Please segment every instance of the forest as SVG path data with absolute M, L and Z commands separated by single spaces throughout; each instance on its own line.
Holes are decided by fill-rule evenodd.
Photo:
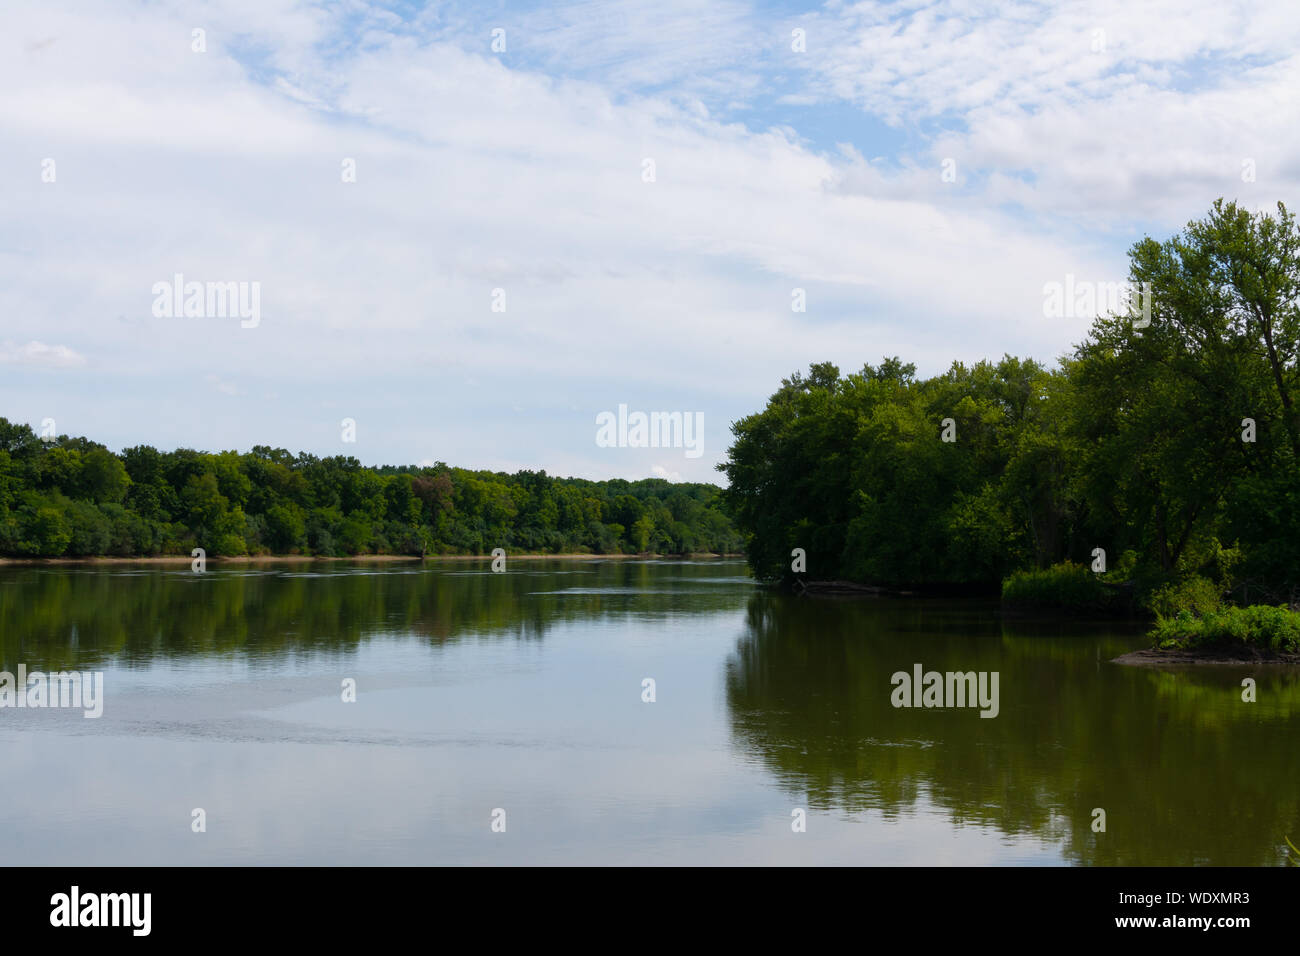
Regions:
M 915 366 L 894 356 L 846 375 L 827 362 L 784 380 L 762 410 L 733 424 L 734 441 L 720 469 L 754 574 L 769 581 L 840 580 L 880 585 L 989 589 L 1062 603 L 1086 603 L 1125 593 L 1150 609 L 1169 612 L 1234 598 L 1237 604 L 1295 602 L 1300 595 L 1300 366 L 1300 238 L 1293 215 L 1280 203 L 1274 215 L 1219 201 L 1199 220 L 1165 242 L 1146 237 L 1130 249 L 1130 285 L 1150 284 L 1149 324 L 1132 311 L 1097 316 L 1084 340 L 1051 366 L 1023 357 L 954 364 L 943 374 L 918 378 Z M 791 560 L 796 547 L 807 553 L 805 574 Z
M 593 481 L 522 470 L 514 475 L 449 467 L 365 467 L 355 457 L 323 457 L 257 445 L 249 452 L 161 451 L 143 444 L 117 453 L 86 438 L 62 436 L 49 440 L 38 437 L 29 426 L 0 419 L 0 555 L 12 557 L 60 557 L 186 555 L 199 546 L 212 555 L 301 554 L 307 556 L 485 554 L 500 546 L 511 553 L 738 553 L 742 541 L 721 507 L 720 489 L 710 484 L 672 483 L 662 479 Z

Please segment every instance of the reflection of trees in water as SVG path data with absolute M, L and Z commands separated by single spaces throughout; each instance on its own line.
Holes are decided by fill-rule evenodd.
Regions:
M 1300 709 L 1300 673 L 1258 670 L 1259 704 L 1240 700 L 1240 672 L 1215 669 L 1172 673 L 1109 664 L 1111 659 L 1133 646 L 1131 638 L 1113 635 L 1119 625 L 1001 623 L 990 607 L 944 602 L 873 600 L 823 601 L 758 592 L 749 601 L 745 632 L 727 666 L 726 692 L 735 738 L 788 788 L 816 807 L 907 813 L 923 792 L 955 822 L 984 825 L 1061 844 L 1068 858 L 1086 864 L 1277 864 L 1285 834 L 1300 832 L 1300 768 L 1294 758 Z M 938 671 L 1000 671 L 1001 714 L 984 720 L 977 711 L 892 708 L 890 676 L 916 662 Z M 1093 807 L 1107 810 L 1107 833 L 1091 833 Z
M 718 584 L 719 575 L 743 573 L 741 565 L 629 562 L 514 562 L 501 575 L 467 562 L 352 567 L 308 565 L 257 570 L 218 568 L 199 575 L 173 567 L 143 571 L 0 568 L 0 663 L 11 668 L 21 661 L 33 669 L 85 666 L 116 657 L 126 662 L 243 651 L 263 657 L 309 652 L 350 653 L 362 642 L 377 636 L 410 634 L 436 644 L 468 637 L 538 639 L 557 624 L 628 615 L 741 608 L 749 587 Z

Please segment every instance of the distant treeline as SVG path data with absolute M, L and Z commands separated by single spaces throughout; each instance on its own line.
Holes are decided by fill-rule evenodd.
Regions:
M 1147 314 L 1098 317 L 1086 339 L 1054 368 L 1007 356 L 920 380 L 914 367 L 894 357 L 846 376 L 828 362 L 785 380 L 763 410 L 733 425 L 735 440 L 723 469 L 730 480 L 729 497 L 755 573 L 765 579 L 845 579 L 878 584 L 997 584 L 1011 573 L 1072 561 L 1091 570 L 1104 550 L 1108 579 L 1152 590 L 1196 578 L 1248 602 L 1296 597 L 1300 568 L 1300 233 L 1284 206 L 1272 217 L 1218 202 L 1207 217 L 1165 243 L 1146 238 L 1131 249 L 1130 285 L 1151 284 Z M 806 572 L 792 565 L 795 547 L 806 551 Z
M 720 489 L 711 484 L 555 478 L 541 472 L 498 473 L 460 469 L 438 463 L 430 467 L 366 467 L 352 457 L 321 457 L 258 445 L 249 453 L 207 453 L 186 449 L 164 452 L 148 446 L 131 447 L 118 454 L 86 438 L 39 439 L 29 426 L 0 419 L 0 555 L 18 557 L 136 556 L 186 554 L 198 546 L 213 555 L 298 554 L 329 557 L 368 554 L 485 554 L 498 547 L 514 553 L 640 553 L 739 552 L 742 540 L 720 507 Z

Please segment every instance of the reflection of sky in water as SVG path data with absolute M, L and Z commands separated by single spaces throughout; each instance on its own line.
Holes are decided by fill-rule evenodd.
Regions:
M 0 809 L 16 858 L 33 863 L 627 863 L 952 864 L 1066 863 L 1075 803 L 1094 806 L 1082 769 L 1098 756 L 1080 750 L 1081 731 L 1048 726 L 1079 709 L 1075 701 L 1118 694 L 1139 709 L 1118 715 L 1138 751 L 1108 756 L 1150 775 L 1139 733 L 1144 717 L 1186 699 L 1194 712 L 1237 677 L 1185 681 L 1105 664 L 1113 654 L 1141 643 L 1131 635 L 1016 638 L 971 605 L 765 601 L 734 564 L 651 567 L 644 589 L 627 585 L 631 569 L 610 564 L 537 570 L 510 580 L 517 603 L 504 621 L 464 620 L 446 642 L 431 641 L 392 610 L 418 597 L 437 573 L 400 567 L 363 569 L 366 576 L 401 575 L 406 583 L 361 623 L 359 640 L 309 648 L 280 645 L 105 662 L 105 716 L 87 721 L 76 711 L 0 711 L 0 753 L 13 780 Z M 881 710 L 891 669 L 916 660 L 1000 669 L 1003 716 Z M 1254 714 L 1284 731 L 1294 683 Z M 473 573 L 450 565 L 453 604 L 477 594 Z M 488 825 L 493 807 L 507 809 L 508 832 L 494 835 Z M 522 633 L 519 621 L 539 613 L 547 619 L 540 635 Z M 193 807 L 207 810 L 208 833 L 189 831 Z M 808 808 L 807 833 L 790 832 L 794 807 Z M 341 702 L 342 679 L 357 680 L 357 703 Z M 656 703 L 640 700 L 644 677 L 656 680 Z M 1001 800 L 1016 801 L 1009 828 L 998 816 Z M 317 577 L 354 577 L 352 570 L 330 569 Z M 1086 720 L 1110 721 L 1099 706 Z M 304 571 L 266 571 L 292 580 Z M 1122 829 L 1124 806 L 1110 810 Z

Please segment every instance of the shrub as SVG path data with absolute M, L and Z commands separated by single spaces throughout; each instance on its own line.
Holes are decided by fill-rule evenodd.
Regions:
M 1223 596 L 1219 587 L 1205 577 L 1194 575 L 1182 581 L 1167 584 L 1151 593 L 1146 602 L 1148 608 L 1159 618 L 1174 618 L 1184 611 L 1188 611 L 1195 617 L 1201 617 L 1220 610 L 1223 605 Z
M 1277 652 L 1300 653 L 1300 612 L 1291 611 L 1287 606 L 1252 605 L 1248 607 L 1225 607 L 1199 616 L 1184 608 L 1176 616 L 1159 618 L 1151 634 L 1155 646 L 1164 649 L 1186 649 L 1202 647 L 1244 645 Z
M 1003 582 L 1002 599 L 1004 604 L 1091 610 L 1108 610 L 1116 604 L 1115 596 L 1088 567 L 1067 561 L 1045 569 L 1015 572 Z

